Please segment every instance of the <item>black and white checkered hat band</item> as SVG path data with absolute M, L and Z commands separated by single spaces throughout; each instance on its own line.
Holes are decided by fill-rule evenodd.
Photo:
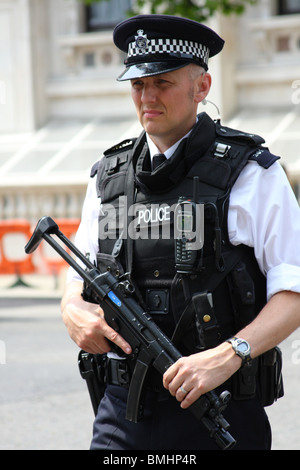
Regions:
M 206 46 L 192 41 L 175 39 L 150 39 L 145 47 L 139 47 L 136 41 L 129 43 L 127 61 L 131 62 L 134 58 L 138 58 L 139 56 L 165 54 L 163 55 L 175 56 L 178 58 L 186 59 L 190 58 L 197 59 L 207 65 L 210 51 Z

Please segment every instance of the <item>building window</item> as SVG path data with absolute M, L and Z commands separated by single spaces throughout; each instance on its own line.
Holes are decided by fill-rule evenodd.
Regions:
M 279 5 L 279 14 L 285 15 L 286 14 L 295 14 L 300 13 L 300 4 L 299 0 L 279 0 L 278 7 Z
M 86 15 L 87 23 L 86 27 L 87 31 L 98 31 L 112 29 L 121 21 L 127 17 L 127 13 L 131 8 L 132 0 L 103 0 L 100 2 L 94 3 L 87 7 L 86 8 Z

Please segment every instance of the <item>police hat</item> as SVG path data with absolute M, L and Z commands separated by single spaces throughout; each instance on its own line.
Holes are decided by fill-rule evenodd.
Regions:
M 127 57 L 124 62 L 126 69 L 117 79 L 121 81 L 165 73 L 182 67 L 190 63 L 194 63 L 208 70 L 208 58 L 214 56 L 222 50 L 224 42 L 213 30 L 204 25 L 192 20 L 180 17 L 165 15 L 152 15 L 140 15 L 124 20 L 115 27 L 113 35 L 114 43 L 118 48 L 127 53 Z

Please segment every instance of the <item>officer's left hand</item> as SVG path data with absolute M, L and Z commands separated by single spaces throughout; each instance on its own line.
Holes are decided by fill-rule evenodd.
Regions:
M 187 408 L 202 395 L 214 389 L 226 381 L 241 365 L 241 360 L 234 352 L 230 344 L 226 342 L 212 349 L 181 358 L 166 371 L 163 377 L 163 386 L 180 402 L 182 408 Z

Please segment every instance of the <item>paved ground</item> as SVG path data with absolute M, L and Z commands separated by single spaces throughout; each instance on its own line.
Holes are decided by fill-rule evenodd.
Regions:
M 63 450 L 73 450 L 88 449 L 91 438 L 93 415 L 85 383 L 80 377 L 77 367 L 77 347 L 69 338 L 60 316 L 59 301 L 54 299 L 47 300 L 39 299 L 1 299 L 0 316 L 0 340 L 5 343 L 5 364 L 3 364 L 3 343 L 0 368 L 0 450 L 44 450 L 48 449 Z
M 69 338 L 60 316 L 59 301 L 60 292 L 54 289 L 49 291 L 48 298 L 33 289 L 2 289 L 0 284 L 0 450 L 44 450 L 48 449 L 63 450 L 73 450 L 88 449 L 91 437 L 93 414 L 85 384 L 79 375 L 77 367 L 77 347 Z M 285 397 L 268 410 L 273 428 L 274 442 L 273 449 L 300 449 L 300 410 L 299 403 L 300 371 L 300 329 L 282 344 L 284 359 Z

